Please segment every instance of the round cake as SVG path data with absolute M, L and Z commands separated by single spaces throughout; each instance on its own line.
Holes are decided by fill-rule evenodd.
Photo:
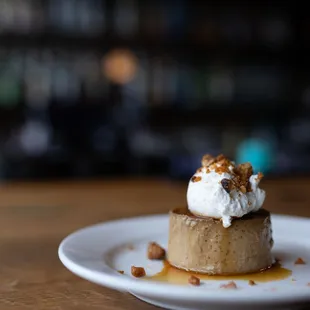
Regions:
M 257 272 L 268 268 L 273 264 L 271 252 L 273 244 L 270 216 L 269 212 L 263 209 L 234 220 L 229 228 L 224 228 L 220 220 L 209 217 L 198 217 L 190 213 L 187 208 L 178 208 L 170 212 L 170 224 L 168 250 L 167 258 L 170 264 L 178 268 L 191 271 L 215 275 L 230 275 Z
M 189 182 L 187 193 L 187 207 L 174 209 L 170 213 L 169 239 L 167 257 L 169 263 L 177 268 L 202 273 L 216 275 L 232 275 L 257 272 L 271 267 L 273 260 L 271 253 L 273 245 L 271 220 L 269 212 L 262 208 L 265 198 L 265 191 L 259 188 L 259 184 L 263 176 L 262 173 L 254 174 L 250 162 L 238 165 L 221 155 L 214 157 L 206 154 L 202 159 L 202 167 L 198 169 Z

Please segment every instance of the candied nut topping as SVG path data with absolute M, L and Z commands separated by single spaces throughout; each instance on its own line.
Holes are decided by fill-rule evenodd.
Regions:
M 131 266 L 131 273 L 133 276 L 138 278 L 143 277 L 146 275 L 145 271 L 146 270 L 142 267 Z
M 131 251 L 135 249 L 134 245 L 130 244 L 128 244 L 127 247 L 127 249 Z
M 201 181 L 202 178 L 199 176 L 193 176 L 191 179 L 192 182 L 197 182 Z
M 165 249 L 164 249 L 159 245 L 155 242 L 151 242 L 150 244 L 149 242 L 148 248 L 147 255 L 148 253 L 148 258 L 154 260 L 161 260 L 165 258 L 166 253 Z
M 124 274 L 124 271 L 122 270 L 118 270 L 118 273 L 123 274 Z
M 235 282 L 234 281 L 230 281 L 230 282 L 226 284 L 222 284 L 220 287 L 220 288 L 229 289 L 237 289 L 237 286 Z
M 241 192 L 245 194 L 247 191 L 247 190 L 244 185 L 241 185 L 240 188 Z
M 203 167 L 207 167 L 211 165 L 211 164 L 215 162 L 215 158 L 211 155 L 209 154 L 207 154 L 203 156 L 202 159 L 201 164 Z
M 251 286 L 257 285 L 256 284 L 253 280 L 249 280 L 248 284 Z
M 298 258 L 295 262 L 295 265 L 303 265 L 307 263 L 302 259 L 302 258 Z
M 226 177 L 224 183 L 221 182 L 223 187 L 228 194 L 232 189 L 236 189 L 240 191 L 244 194 L 252 191 L 251 184 L 249 181 L 250 178 L 253 174 L 253 168 L 250 163 L 246 163 L 240 164 L 236 166 L 233 162 L 228 159 L 222 154 L 221 154 L 214 158 L 211 154 L 207 154 L 202 157 L 202 162 L 201 160 L 202 167 L 195 172 L 199 173 L 205 170 L 202 169 L 205 168 L 206 173 L 210 173 L 210 171 L 214 171 L 219 174 L 228 173 L 232 176 L 230 180 L 231 184 L 228 184 Z M 196 183 L 202 179 L 199 177 L 193 176 L 191 180 Z M 263 175 L 260 171 L 257 176 L 257 180 L 260 181 L 263 177 Z
M 188 281 L 191 285 L 198 286 L 200 285 L 200 279 L 198 277 L 191 275 L 188 280 Z
M 264 177 L 263 173 L 259 172 L 258 175 L 258 180 L 260 180 Z

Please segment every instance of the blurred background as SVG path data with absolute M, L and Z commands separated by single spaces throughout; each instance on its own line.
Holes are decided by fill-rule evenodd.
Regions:
M 207 152 L 213 154 L 223 153 L 238 162 L 250 160 L 256 169 L 271 177 L 310 174 L 310 102 L 309 39 L 310 21 L 306 11 L 293 3 L 285 5 L 272 1 L 262 5 L 219 1 L 207 2 L 183 0 L 159 1 L 122 0 L 0 0 L 0 180 L 9 180 L 104 178 L 136 176 L 154 176 L 177 179 L 188 179 L 200 164 L 200 157 Z

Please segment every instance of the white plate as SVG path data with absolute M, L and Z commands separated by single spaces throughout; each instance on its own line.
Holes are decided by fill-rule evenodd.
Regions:
M 293 271 L 292 277 L 283 280 L 264 283 L 254 286 L 249 286 L 247 281 L 235 281 L 238 286 L 238 290 L 225 290 L 218 288 L 224 281 L 207 281 L 198 287 L 187 285 L 180 285 L 135 278 L 131 276 L 130 271 L 131 265 L 144 266 L 148 275 L 154 275 L 162 269 L 162 262 L 148 260 L 146 256 L 146 250 L 148 242 L 155 241 L 165 247 L 167 246 L 168 228 L 168 215 L 158 215 L 153 216 L 125 219 L 103 223 L 82 229 L 70 235 L 61 242 L 59 249 L 59 257 L 63 264 L 73 273 L 85 279 L 103 286 L 122 291 L 126 291 L 147 302 L 159 306 L 171 309 L 228 309 L 262 309 L 289 308 L 296 303 L 310 303 L 310 286 L 306 285 L 310 282 L 310 219 L 286 216 L 272 215 L 273 233 L 275 242 L 274 255 L 281 257 L 283 266 Z M 294 261 L 301 256 L 308 264 L 295 266 Z M 125 270 L 125 275 L 119 274 L 117 270 Z M 133 249 L 127 245 L 133 245 Z

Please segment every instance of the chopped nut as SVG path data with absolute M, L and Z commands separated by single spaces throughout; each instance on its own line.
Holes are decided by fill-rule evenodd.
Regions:
M 248 284 L 251 286 L 257 285 L 256 284 L 253 280 L 249 280 Z
M 231 193 L 230 192 L 233 186 L 232 181 L 229 179 L 225 178 L 221 180 L 221 182 L 222 186 L 227 193 Z
M 199 286 L 200 284 L 200 280 L 199 278 L 192 275 L 191 275 L 188 280 L 189 283 L 195 286 Z
M 220 288 L 229 289 L 237 289 L 237 286 L 235 282 L 234 281 L 230 281 L 230 282 L 226 284 L 222 284 L 220 287 Z
M 118 270 L 118 273 L 123 274 L 124 274 L 124 271 L 122 270 Z
M 299 258 L 295 261 L 295 265 L 302 265 L 307 263 L 301 258 Z
M 150 242 L 148 246 L 148 258 L 150 259 L 157 260 L 161 260 L 165 258 L 166 252 L 161 246 L 154 242 Z
M 143 267 L 139 267 L 133 266 L 131 268 L 131 274 L 135 277 L 139 278 L 144 276 L 146 275 L 145 270 Z
M 201 181 L 202 178 L 199 176 L 193 176 L 191 179 L 192 182 L 197 182 Z
M 257 178 L 259 180 L 260 180 L 264 177 L 263 173 L 259 172 Z
M 245 194 L 247 191 L 246 187 L 243 185 L 240 187 L 241 192 Z
M 134 245 L 130 244 L 127 246 L 128 250 L 132 250 L 131 251 L 135 249 Z
M 211 155 L 209 154 L 207 154 L 203 156 L 202 159 L 201 163 L 203 167 L 207 167 L 211 165 L 211 164 L 215 162 L 215 158 Z

